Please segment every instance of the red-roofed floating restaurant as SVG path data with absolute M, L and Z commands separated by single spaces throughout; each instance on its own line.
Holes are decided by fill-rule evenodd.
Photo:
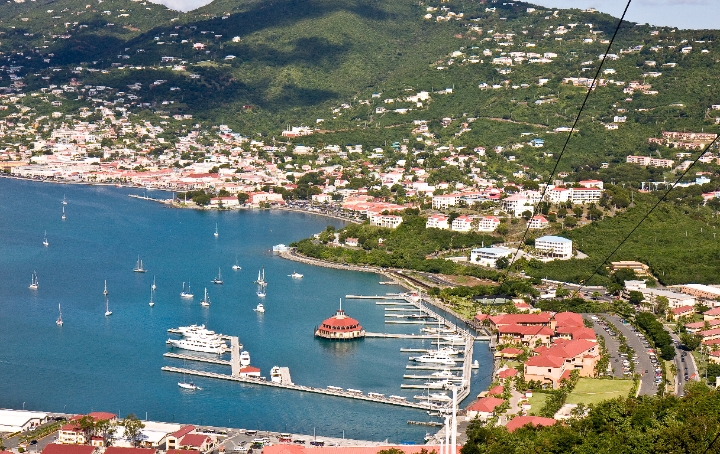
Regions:
M 315 336 L 333 340 L 349 340 L 365 337 L 365 331 L 358 321 L 346 315 L 342 309 L 341 305 L 335 315 L 325 320 L 315 331 Z

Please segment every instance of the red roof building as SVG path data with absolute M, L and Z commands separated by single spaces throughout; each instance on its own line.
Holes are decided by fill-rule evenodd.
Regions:
M 516 376 L 518 372 L 516 369 L 512 368 L 506 368 L 497 373 L 497 377 L 502 380 L 514 377 Z
M 493 416 L 495 409 L 499 406 L 503 404 L 506 400 L 495 397 L 485 397 L 479 399 L 467 408 L 467 415 L 471 418 L 479 417 L 481 419 L 486 419 Z
M 537 427 L 544 426 L 550 426 L 554 425 L 557 421 L 552 418 L 541 417 L 535 416 L 517 416 L 506 424 L 506 427 L 509 432 L 513 432 L 519 428 L 529 425 Z
M 158 451 L 156 449 L 148 448 L 123 447 L 111 446 L 106 449 L 104 454 L 154 454 Z
M 251 376 L 260 377 L 260 369 L 252 366 L 244 366 L 246 367 L 242 367 L 239 371 L 239 375 L 242 376 Z
M 316 329 L 315 336 L 334 340 L 347 340 L 361 338 L 365 336 L 365 331 L 358 321 L 346 315 L 341 307 L 334 316 L 327 319 Z
M 53 444 L 49 444 L 43 449 L 42 454 L 95 454 L 97 448 L 93 446 L 83 445 L 75 445 Z
M 179 444 L 180 449 L 196 449 L 202 452 L 207 451 L 213 447 L 213 443 L 212 439 L 208 436 L 204 434 L 188 434 L 183 437 Z

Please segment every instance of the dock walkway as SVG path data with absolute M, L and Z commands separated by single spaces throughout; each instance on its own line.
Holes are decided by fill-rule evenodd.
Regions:
M 164 366 L 161 371 L 177 373 L 238 382 L 301 391 L 372 402 L 417 409 L 426 410 L 433 410 L 439 408 L 438 406 L 424 402 L 414 402 L 377 395 L 373 396 L 339 390 L 303 386 L 294 384 L 278 383 L 256 377 L 244 376 L 237 376 L 197 370 Z

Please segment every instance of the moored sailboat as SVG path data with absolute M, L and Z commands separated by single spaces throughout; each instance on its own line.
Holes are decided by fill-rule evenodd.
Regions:
M 48 245 L 49 247 L 49 241 L 48 243 L 47 234 L 45 230 L 45 237 L 44 235 L 43 245 L 47 247 Z
M 59 316 L 57 320 L 56 321 L 56 325 L 59 326 L 63 326 L 64 322 L 63 323 L 61 308 L 60 304 L 58 304 L 59 314 Z
M 144 269 L 142 260 L 138 254 L 138 260 L 137 260 L 135 268 L 132 270 L 135 272 L 140 273 L 144 273 L 148 270 Z
M 38 289 L 38 280 L 37 275 L 35 271 L 34 270 L 31 279 L 31 283 L 29 286 L 29 288 L 34 290 Z
M 106 309 L 105 316 L 109 316 L 112 315 L 113 312 L 109 310 L 109 303 L 107 295 L 106 298 Z
M 222 277 L 221 274 L 221 269 L 219 266 L 218 270 L 218 274 L 212 281 L 212 283 L 222 285 L 223 283 Z
M 201 301 L 201 305 L 205 307 L 211 306 L 210 305 L 210 301 L 207 292 L 207 288 L 205 288 L 205 291 L 203 300 Z
M 190 289 L 190 284 L 188 281 L 187 290 L 186 290 L 185 286 L 185 282 L 183 282 L 183 290 L 180 295 L 182 297 L 180 298 L 185 298 L 189 299 L 194 297 Z

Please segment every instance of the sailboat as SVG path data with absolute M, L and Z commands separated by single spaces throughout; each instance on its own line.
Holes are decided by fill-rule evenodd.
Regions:
M 191 293 L 189 281 L 188 283 L 187 290 L 186 292 L 185 286 L 185 282 L 183 282 L 183 290 L 180 295 L 182 299 L 183 298 L 192 298 L 195 296 Z
M 63 204 L 62 211 L 62 220 L 65 220 L 66 218 L 65 209 L 64 211 L 64 206 Z
M 156 280 L 154 275 L 153 279 L 153 283 L 151 287 L 151 288 L 153 291 L 156 290 L 157 286 L 156 288 Z
M 241 270 L 241 266 L 238 263 L 238 259 L 236 254 L 236 259 L 235 263 L 232 267 L 232 268 L 234 271 L 238 271 Z
M 184 389 L 193 390 L 201 390 L 201 388 L 196 385 L 192 382 L 186 382 L 185 375 L 184 373 L 183 376 L 183 382 L 178 382 L 178 386 Z
M 112 315 L 112 311 L 109 310 L 109 303 L 107 295 L 106 298 L 106 309 L 105 316 L 109 316 Z
M 221 275 L 221 270 L 219 266 L 218 270 L 218 274 L 212 281 L 212 283 L 217 284 L 223 284 L 222 276 Z
M 218 225 L 216 222 L 216 229 L 214 233 L 214 236 L 217 238 L 219 235 L 218 229 Z
M 133 270 L 134 272 L 141 273 L 145 273 L 147 270 L 143 268 L 143 266 L 142 259 L 141 261 L 139 254 L 138 256 L 138 260 L 137 260 L 135 268 Z
M 267 284 L 266 280 L 265 282 L 264 267 L 262 267 L 258 274 L 258 279 L 254 282 L 261 286 L 266 286 Z
M 151 291 L 150 298 L 149 306 L 152 307 L 156 304 L 155 303 L 153 300 L 154 289 L 155 288 L 151 287 Z
M 59 326 L 63 326 L 62 314 L 60 304 L 58 304 L 59 314 L 59 316 L 57 320 L 56 321 L 56 325 Z
M 67 205 L 67 201 L 65 195 L 63 196 L 62 205 Z
M 49 247 L 49 241 L 48 243 L 47 237 L 46 230 L 45 233 L 45 237 L 44 235 L 43 245 L 47 247 L 48 245 Z
M 104 284 L 104 288 L 103 295 L 107 296 L 109 292 L 108 291 L 107 286 L 107 282 L 105 279 Z
M 210 305 L 210 301 L 208 297 L 207 290 L 207 288 L 205 288 L 205 291 L 203 300 L 201 301 L 201 305 L 205 307 L 211 306 Z
M 38 289 L 38 281 L 36 272 L 34 271 L 32 275 L 31 282 L 31 283 L 29 286 L 29 288 L 34 290 Z

